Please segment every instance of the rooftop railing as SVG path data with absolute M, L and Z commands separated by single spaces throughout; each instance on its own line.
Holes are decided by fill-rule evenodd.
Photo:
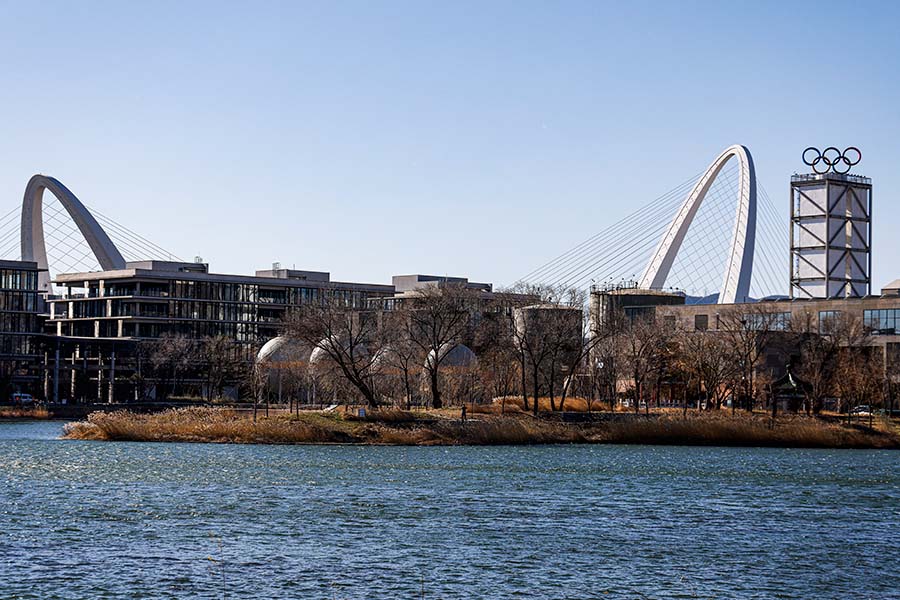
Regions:
M 806 174 L 795 174 L 791 176 L 791 182 L 809 182 L 831 180 L 871 185 L 872 181 L 871 178 L 858 175 L 833 173 L 833 172 L 821 174 L 812 173 Z

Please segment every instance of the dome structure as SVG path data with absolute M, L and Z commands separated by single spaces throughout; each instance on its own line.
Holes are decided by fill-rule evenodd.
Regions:
M 256 361 L 256 365 L 263 365 L 274 366 L 289 363 L 301 362 L 305 353 L 298 342 L 286 336 L 278 336 L 271 339 L 264 344 L 257 354 Z
M 477 362 L 477 358 L 474 352 L 466 346 L 462 344 L 446 343 L 439 348 L 439 366 L 454 369 L 466 369 L 474 366 Z M 425 368 L 429 368 L 433 366 L 435 358 L 435 352 L 432 350 L 426 358 L 425 364 Z
M 313 349 L 309 356 L 309 361 L 310 369 L 329 359 L 328 349 L 339 347 L 341 343 L 336 337 L 332 336 L 327 338 L 323 338 Z M 360 358 L 364 358 L 368 357 L 368 352 L 365 346 L 359 345 L 354 348 L 354 353 Z

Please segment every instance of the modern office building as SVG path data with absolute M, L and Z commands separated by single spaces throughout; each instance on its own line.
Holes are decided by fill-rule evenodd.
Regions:
M 331 281 L 329 273 L 276 268 L 258 271 L 252 276 L 209 273 L 207 264 L 154 261 L 126 262 L 126 268 L 120 270 L 62 274 L 56 277 L 53 284 L 66 290 L 61 296 L 49 299 L 49 333 L 66 338 L 101 338 L 136 339 L 157 338 L 166 333 L 180 333 L 192 338 L 224 336 L 249 346 L 248 352 L 255 353 L 261 345 L 278 334 L 280 325 L 289 307 L 318 301 L 322 298 L 338 298 L 348 306 L 364 308 L 370 299 L 393 295 L 395 287 L 388 285 L 337 282 Z
M 0 391 L 5 397 L 15 391 L 37 393 L 40 383 L 40 375 L 36 367 L 40 362 L 42 351 L 40 340 L 41 326 L 42 298 L 38 292 L 39 269 L 34 261 L 16 261 L 0 260 L 0 387 Z
M 106 401 L 157 397 L 154 384 L 145 385 L 147 367 L 142 370 L 139 342 L 150 342 L 166 335 L 179 335 L 196 342 L 221 336 L 235 342 L 235 354 L 239 360 L 250 361 L 264 343 L 280 334 L 284 320 L 290 308 L 333 298 L 350 307 L 365 308 L 372 299 L 393 295 L 394 286 L 330 281 L 330 273 L 284 269 L 277 264 L 252 276 L 210 273 L 206 263 L 196 262 L 140 261 L 126 263 L 125 268 L 93 272 L 59 274 L 52 283 L 64 293 L 48 298 L 49 314 L 46 321 L 46 332 L 60 350 L 57 360 L 50 358 L 53 384 L 48 387 L 48 398 L 68 397 L 76 401 Z M 140 390 L 134 380 L 141 380 Z

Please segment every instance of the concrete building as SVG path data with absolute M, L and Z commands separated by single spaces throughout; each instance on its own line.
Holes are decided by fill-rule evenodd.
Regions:
M 685 293 L 639 288 L 636 283 L 615 286 L 595 287 L 591 289 L 589 310 L 593 332 L 605 328 L 619 310 L 623 316 L 630 321 L 643 316 L 655 314 L 656 307 L 670 305 L 684 305 L 686 298 Z
M 467 278 L 417 274 L 412 275 L 398 275 L 392 277 L 392 284 L 398 294 L 421 289 L 428 287 L 441 287 L 449 285 L 459 285 L 469 289 L 477 290 L 487 292 L 491 292 L 493 287 L 491 283 L 482 283 L 470 282 Z
M 672 295 L 647 293 L 647 290 L 611 291 L 597 290 L 592 293 L 591 304 L 592 327 L 599 329 L 609 323 L 609 313 L 599 309 L 629 311 L 635 317 L 652 318 L 666 323 L 680 331 L 704 331 L 715 332 L 724 328 L 729 321 L 723 317 L 727 311 L 742 311 L 748 328 L 765 313 L 766 327 L 776 332 L 784 332 L 777 343 L 767 348 L 761 368 L 774 378 L 785 376 L 787 363 L 799 358 L 798 336 L 789 335 L 793 333 L 827 333 L 826 321 L 845 314 L 861 320 L 868 334 L 867 343 L 874 351 L 872 356 L 879 359 L 887 377 L 900 374 L 896 371 L 900 364 L 900 279 L 884 287 L 880 296 L 851 297 L 836 299 L 790 299 L 768 300 L 752 303 L 724 305 L 716 304 L 685 304 Z

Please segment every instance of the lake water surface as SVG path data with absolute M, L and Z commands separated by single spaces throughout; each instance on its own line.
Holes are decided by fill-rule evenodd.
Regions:
M 0 423 L 0 598 L 128 598 L 412 598 L 809 598 L 900 598 L 900 452 L 616 446 L 476 447 L 433 448 L 322 446 L 256 446 L 58 441 L 62 423 Z

